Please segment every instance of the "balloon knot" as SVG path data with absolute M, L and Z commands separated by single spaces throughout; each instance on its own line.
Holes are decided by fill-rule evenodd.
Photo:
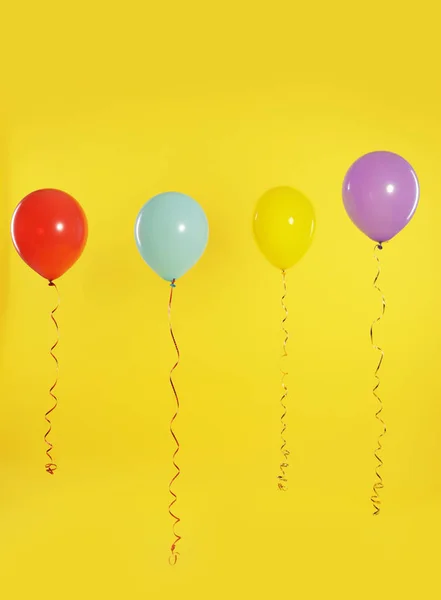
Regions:
M 378 244 L 378 249 L 381 250 L 383 249 L 383 246 L 381 242 Z
M 175 283 L 175 279 L 173 279 L 170 284 L 170 287 L 174 288 L 176 287 Z

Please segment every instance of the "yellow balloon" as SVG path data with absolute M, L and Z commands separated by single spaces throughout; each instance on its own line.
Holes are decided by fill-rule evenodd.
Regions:
M 298 191 L 289 187 L 277 187 L 266 192 L 257 203 L 253 224 L 254 235 L 259 248 L 272 265 L 284 271 L 299 261 L 306 252 L 311 244 L 315 228 L 315 214 L 311 202 L 302 194 Z

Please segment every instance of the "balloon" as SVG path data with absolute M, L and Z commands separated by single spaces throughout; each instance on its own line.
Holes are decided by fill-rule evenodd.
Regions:
M 70 269 L 81 255 L 86 244 L 88 233 L 88 227 L 86 217 L 80 205 L 73 197 L 62 191 L 54 189 L 43 189 L 32 192 L 19 203 L 14 212 L 11 223 L 11 234 L 14 245 L 18 253 L 25 263 L 40 275 L 50 281 L 57 279 Z
M 285 270 L 297 263 L 306 252 L 311 244 L 315 228 L 315 216 L 313 207 L 309 200 L 298 191 L 289 187 L 277 187 L 266 192 L 257 203 L 253 224 L 254 235 L 259 248 L 272 265 L 280 269 Z
M 208 240 L 208 223 L 205 213 L 199 204 L 189 196 L 175 192 L 167 192 L 155 196 L 142 207 L 137 217 L 135 225 L 135 238 L 138 250 L 146 263 L 162 278 L 170 282 L 179 278 L 187 272 L 199 259 L 205 250 Z
M 412 167 L 405 159 L 394 153 L 382 151 L 367 154 L 358 159 L 348 170 L 343 183 L 343 200 L 346 211 L 354 224 L 371 239 L 379 243 L 385 242 L 391 239 L 407 225 L 413 216 L 418 204 L 420 192 L 418 179 Z

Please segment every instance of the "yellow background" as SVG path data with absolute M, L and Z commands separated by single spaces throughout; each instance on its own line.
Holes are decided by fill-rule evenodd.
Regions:
M 402 2 L 272 2 L 263 9 L 252 1 L 137 3 L 129 1 L 114 6 L 108 3 L 19 2 L 2 9 L 1 35 L 0 290 L 0 461 L 0 596 L 10 599 L 183 598 L 376 598 L 438 598 L 441 479 L 439 343 L 441 289 L 439 224 L 441 219 L 439 37 L 436 3 L 425 0 L 405 8 Z M 369 499 L 373 482 L 376 404 L 370 392 L 377 357 L 369 345 L 369 326 L 381 307 L 371 285 L 375 271 L 371 243 L 347 220 L 339 192 L 346 169 L 359 155 L 375 149 L 390 149 L 407 157 L 421 178 L 421 202 L 412 224 L 384 249 L 382 284 L 389 306 L 378 336 L 386 351 L 381 390 L 389 432 L 384 444 L 384 512 L 374 520 Z M 173 570 L 167 562 L 172 526 L 167 512 L 172 446 L 168 430 L 174 402 L 167 377 L 175 356 L 167 328 L 168 287 L 140 260 L 133 240 L 133 225 L 138 209 L 152 194 L 171 189 L 189 193 L 201 203 L 210 221 L 210 242 L 204 257 L 177 286 L 173 320 L 183 359 L 175 378 L 183 407 L 177 429 L 182 446 L 178 512 L 182 519 L 181 561 Z M 55 335 L 49 317 L 55 294 L 17 256 L 9 239 L 9 220 L 16 203 L 29 191 L 43 186 L 61 187 L 81 201 L 90 222 L 90 239 L 82 260 L 61 280 L 59 409 L 54 416 L 54 456 L 60 467 L 53 479 L 44 472 L 43 417 L 55 369 L 47 351 Z M 263 259 L 253 241 L 250 221 L 256 199 L 275 185 L 294 185 L 312 199 L 317 213 L 317 233 L 309 253 L 289 273 L 289 391 L 290 492 L 277 492 L 281 339 L 280 274 Z

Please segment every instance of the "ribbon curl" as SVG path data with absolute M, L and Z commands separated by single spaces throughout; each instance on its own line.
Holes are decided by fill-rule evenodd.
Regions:
M 171 420 L 170 425 L 170 432 L 176 445 L 176 448 L 172 459 L 176 472 L 169 484 L 169 492 L 173 498 L 169 506 L 169 514 L 174 519 L 173 528 L 173 534 L 175 538 L 170 548 L 171 554 L 169 558 L 170 565 L 175 565 L 179 557 L 180 553 L 175 550 L 178 543 L 182 538 L 176 531 L 176 526 L 180 523 L 181 519 L 171 510 L 177 501 L 177 496 L 173 489 L 173 485 L 181 473 L 180 468 L 176 462 L 176 457 L 180 449 L 180 445 L 176 435 L 173 429 L 173 424 L 179 413 L 180 405 L 179 399 L 172 377 L 173 373 L 180 361 L 180 352 L 173 332 L 171 315 L 173 292 L 175 285 L 175 279 L 172 279 L 168 309 L 169 327 L 171 336 L 177 355 L 177 360 L 171 370 L 169 379 L 176 401 L 176 411 Z
M 382 439 L 386 433 L 386 426 L 381 416 L 383 409 L 383 403 L 377 391 L 380 385 L 379 372 L 383 362 L 384 356 L 384 351 L 374 341 L 374 327 L 384 316 L 386 308 L 386 300 L 381 290 L 377 284 L 381 271 L 380 259 L 377 252 L 383 249 L 382 243 L 378 243 L 374 249 L 374 257 L 377 263 L 378 267 L 377 273 L 373 282 L 373 286 L 381 296 L 382 304 L 382 310 L 380 315 L 372 324 L 370 330 L 370 336 L 372 347 L 381 354 L 374 375 L 376 382 L 373 388 L 373 394 L 377 401 L 379 406 L 377 411 L 375 417 L 382 427 L 382 431 L 378 437 L 377 442 L 377 447 L 374 454 L 377 461 L 377 466 L 375 472 L 376 480 L 373 486 L 373 494 L 370 498 L 374 508 L 373 516 L 380 514 L 381 502 L 379 493 L 384 487 L 383 481 L 380 470 L 383 465 L 383 461 L 381 457 L 381 452 L 383 448 L 382 443 Z
M 45 466 L 46 473 L 53 475 L 57 469 L 57 464 L 53 462 L 52 453 L 53 445 L 48 438 L 52 430 L 52 425 L 50 417 L 51 413 L 58 407 L 58 399 L 54 392 L 58 382 L 59 370 L 59 363 L 54 351 L 58 345 L 60 340 L 59 329 L 55 314 L 60 305 L 60 295 L 57 286 L 53 281 L 49 281 L 49 287 L 53 287 L 57 293 L 58 298 L 58 302 L 54 309 L 51 312 L 51 319 L 55 325 L 57 338 L 50 350 L 50 354 L 55 362 L 56 368 L 56 377 L 54 382 L 49 391 L 50 396 L 53 398 L 54 402 L 53 406 L 45 413 L 45 419 L 49 426 L 48 430 L 44 436 L 44 440 L 47 446 L 46 453 L 48 460 Z
M 281 438 L 282 442 L 280 450 L 283 457 L 283 459 L 280 464 L 280 469 L 281 473 L 277 476 L 278 482 L 278 489 L 281 491 L 287 491 L 287 480 L 286 470 L 289 466 L 288 460 L 290 453 L 288 449 L 286 448 L 287 442 L 285 438 L 286 424 L 285 419 L 287 412 L 286 400 L 288 395 L 288 389 L 285 383 L 285 377 L 289 374 L 281 368 L 282 376 L 282 380 L 281 384 L 283 391 L 280 402 L 282 408 L 281 423 Z M 289 337 L 288 331 L 285 326 L 288 316 L 288 311 L 285 303 L 285 299 L 287 294 L 286 273 L 283 269 L 282 274 L 283 294 L 281 300 L 281 304 L 284 311 L 284 316 L 281 323 L 281 328 L 284 334 L 283 350 L 282 359 L 286 358 L 288 356 L 286 347 Z

